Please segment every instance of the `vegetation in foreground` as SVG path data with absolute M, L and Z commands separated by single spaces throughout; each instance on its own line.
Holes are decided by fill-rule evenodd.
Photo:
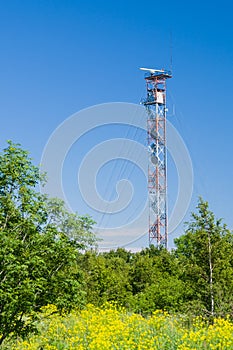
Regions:
M 192 324 L 188 326 L 184 319 L 171 316 L 166 312 L 159 311 L 155 311 L 150 317 L 146 318 L 138 314 L 129 314 L 123 308 L 119 311 L 110 305 L 106 305 L 101 308 L 97 308 L 90 305 L 84 310 L 80 312 L 73 311 L 68 315 L 64 316 L 52 315 L 56 308 L 51 305 L 44 308 L 42 313 L 39 314 L 40 321 L 39 326 L 40 335 L 32 335 L 26 340 L 21 340 L 13 342 L 4 347 L 4 349 L 21 350 L 36 350 L 40 349 L 47 350 L 68 349 L 89 350 L 111 350 L 109 349 L 131 350 L 135 349 L 140 350 L 156 349 L 171 350 L 175 349 L 179 350 L 204 349 L 233 349 L 233 323 L 226 319 L 214 319 L 213 324 L 209 324 L 199 317 L 193 320 Z
M 150 247 L 134 254 L 123 249 L 100 254 L 95 248 L 97 241 L 92 230 L 93 220 L 88 216 L 81 216 L 67 212 L 62 202 L 58 199 L 50 199 L 38 192 L 38 185 L 43 179 L 39 172 L 39 168 L 33 165 L 27 153 L 18 145 L 9 142 L 7 147 L 0 154 L 0 346 L 10 344 L 11 339 L 18 339 L 18 346 L 32 346 L 33 341 L 44 341 L 40 349 L 49 349 L 49 344 L 60 350 L 66 347 L 66 336 L 63 344 L 59 336 L 67 326 L 67 334 L 72 334 L 73 330 L 85 317 L 96 318 L 98 339 L 109 333 L 111 316 L 100 319 L 101 327 L 96 314 L 105 315 L 105 311 L 96 309 L 109 302 L 113 302 L 128 312 L 116 313 L 115 317 L 127 331 L 122 343 L 132 340 L 136 344 L 144 334 L 150 334 L 152 339 L 156 335 L 153 326 L 147 326 L 155 321 L 155 309 L 165 310 L 171 314 L 183 315 L 191 321 L 198 315 L 208 320 L 210 326 L 203 325 L 203 332 L 193 326 L 190 331 L 181 327 L 181 320 L 176 321 L 166 314 L 162 335 L 174 341 L 166 348 L 187 347 L 191 343 L 190 336 L 203 337 L 202 348 L 208 348 L 224 349 L 223 345 L 208 344 L 207 337 L 218 329 L 219 334 L 228 341 L 224 346 L 230 346 L 229 333 L 232 337 L 233 303 L 233 234 L 209 209 L 208 203 L 200 199 L 196 211 L 187 225 L 184 234 L 175 240 L 176 249 L 170 252 L 160 248 Z M 61 329 L 57 327 L 57 333 L 60 343 L 54 346 L 46 338 L 53 320 Z M 49 304 L 54 305 L 58 314 L 46 319 L 46 312 L 41 317 L 41 310 Z M 136 333 L 132 332 L 131 322 L 134 318 L 141 321 L 137 324 Z M 88 338 L 90 332 L 89 323 L 87 323 L 83 341 Z M 92 304 L 94 308 L 85 312 L 87 304 Z M 41 336 L 32 336 L 39 328 Z M 22 341 L 30 337 L 30 345 Z M 182 343 L 173 343 L 179 338 Z M 168 335 L 174 330 L 173 338 Z M 187 345 L 185 342 L 184 333 L 187 337 Z M 104 334 L 98 334 L 100 328 Z M 62 318 L 59 314 L 68 315 Z M 109 338 L 115 339 L 113 334 Z

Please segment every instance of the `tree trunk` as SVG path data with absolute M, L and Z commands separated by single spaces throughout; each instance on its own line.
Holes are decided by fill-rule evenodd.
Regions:
M 208 229 L 208 244 L 209 262 L 209 275 L 210 293 L 210 303 L 211 307 L 210 312 L 212 317 L 214 314 L 214 300 L 213 283 L 213 272 L 212 257 L 212 253 L 211 248 L 212 248 L 211 244 L 210 233 Z

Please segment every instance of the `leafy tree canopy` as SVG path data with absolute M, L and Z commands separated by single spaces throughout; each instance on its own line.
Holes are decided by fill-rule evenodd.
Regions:
M 197 213 L 192 213 L 192 219 L 187 225 L 185 234 L 175 240 L 177 248 L 175 253 L 182 265 L 183 270 L 181 275 L 181 279 L 186 281 L 190 290 L 188 304 L 193 305 L 196 312 L 203 313 L 213 316 L 218 315 L 223 316 L 228 313 L 233 315 L 232 309 L 233 301 L 232 295 L 233 287 L 233 237 L 232 233 L 221 220 L 215 218 L 214 214 L 209 209 L 209 204 L 200 198 L 197 208 Z
M 77 264 L 79 249 L 85 249 L 91 244 L 96 244 L 95 238 L 91 230 L 93 222 L 89 217 L 80 217 L 76 214 L 71 214 L 66 211 L 62 202 L 58 200 L 49 200 L 36 190 L 39 182 L 45 178 L 40 175 L 39 168 L 34 166 L 27 152 L 23 150 L 20 146 L 9 141 L 7 146 L 0 155 L 0 345 L 9 334 L 24 336 L 34 328 L 35 312 L 48 303 L 53 303 L 61 310 L 68 310 L 74 305 L 82 305 L 85 299 L 83 274 Z

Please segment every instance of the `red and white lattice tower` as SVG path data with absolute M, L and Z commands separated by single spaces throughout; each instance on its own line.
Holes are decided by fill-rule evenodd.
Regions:
M 145 76 L 147 96 L 143 103 L 146 107 L 147 111 L 147 131 L 149 156 L 148 171 L 148 183 L 149 205 L 149 245 L 163 246 L 167 249 L 168 241 L 168 227 L 167 222 L 168 218 L 167 211 L 167 162 L 166 139 L 166 80 L 172 76 L 170 71 L 142 68 L 140 69 L 148 71 Z

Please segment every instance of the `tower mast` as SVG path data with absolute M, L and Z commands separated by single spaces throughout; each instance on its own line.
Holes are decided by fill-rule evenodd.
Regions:
M 166 80 L 172 76 L 170 71 L 142 68 L 140 69 L 148 72 L 145 75 L 147 96 L 143 103 L 147 110 L 147 135 L 149 155 L 148 170 L 148 183 L 149 205 L 149 245 L 164 246 L 167 250 L 168 244 L 168 226 L 167 203 L 167 162 L 166 139 Z

